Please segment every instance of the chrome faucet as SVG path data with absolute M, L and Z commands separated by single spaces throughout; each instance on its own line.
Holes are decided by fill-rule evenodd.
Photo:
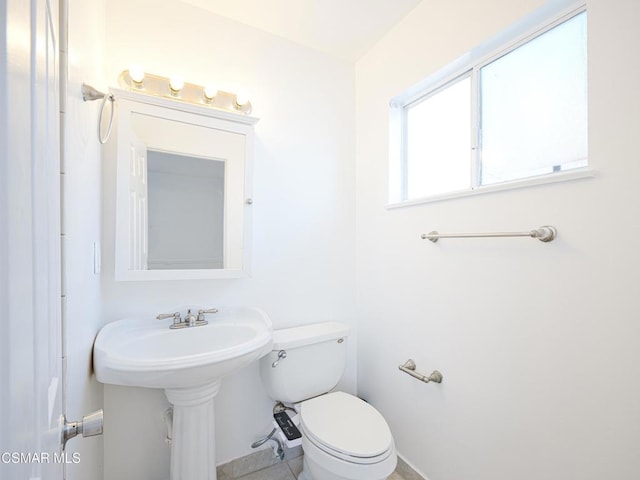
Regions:
M 188 309 L 184 318 L 182 320 L 179 312 L 160 314 L 156 317 L 159 320 L 170 318 L 173 318 L 173 322 L 170 326 L 171 329 L 176 329 L 188 327 L 200 326 L 208 324 L 208 322 L 205 318 L 205 314 L 210 313 L 216 313 L 219 311 L 215 308 L 208 309 L 199 309 L 197 316 L 192 313 L 191 309 Z

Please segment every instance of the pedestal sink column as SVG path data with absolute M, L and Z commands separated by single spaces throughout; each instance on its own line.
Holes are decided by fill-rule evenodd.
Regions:
M 216 480 L 215 440 L 214 423 L 214 398 L 220 388 L 220 380 L 200 387 L 173 389 L 165 389 L 166 397 L 173 406 L 173 421 L 170 476 L 170 480 Z

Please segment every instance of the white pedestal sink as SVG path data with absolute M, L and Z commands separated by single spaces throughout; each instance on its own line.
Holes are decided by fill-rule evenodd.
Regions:
M 272 327 L 270 319 L 264 312 L 251 308 L 220 308 L 217 314 L 210 316 L 208 325 L 170 329 L 171 320 L 158 320 L 124 319 L 108 324 L 99 332 L 94 345 L 94 367 L 98 381 L 109 384 L 163 389 L 170 403 L 174 406 L 170 480 L 216 480 L 214 413 L 214 398 L 219 390 L 222 378 L 268 353 L 272 347 Z M 199 307 L 191 307 L 194 312 Z

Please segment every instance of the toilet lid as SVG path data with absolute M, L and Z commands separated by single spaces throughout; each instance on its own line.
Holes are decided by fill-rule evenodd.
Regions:
M 301 405 L 300 418 L 305 433 L 319 443 L 335 451 L 354 457 L 368 458 L 380 455 L 387 451 L 392 445 L 392 436 L 386 421 L 376 409 L 359 398 L 343 392 L 333 392 L 305 401 Z

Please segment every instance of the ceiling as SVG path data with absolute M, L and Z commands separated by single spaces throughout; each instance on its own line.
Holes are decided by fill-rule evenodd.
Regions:
M 387 32 L 422 0 L 181 0 L 185 3 L 198 7 L 300 44 L 352 62 L 356 61 L 365 53 Z

